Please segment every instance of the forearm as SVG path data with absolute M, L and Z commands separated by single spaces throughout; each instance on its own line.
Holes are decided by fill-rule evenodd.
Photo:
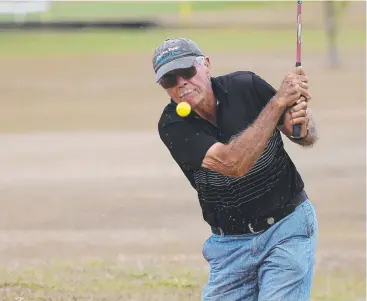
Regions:
M 230 157 L 233 158 L 236 166 L 236 173 L 241 176 L 248 172 L 263 152 L 271 136 L 272 136 L 280 118 L 284 110 L 284 107 L 274 97 L 262 111 L 252 125 L 234 138 L 226 145 Z
M 263 153 L 278 124 L 280 118 L 287 107 L 291 107 L 299 100 L 302 94 L 308 100 L 310 96 L 306 88 L 303 84 L 307 79 L 298 68 L 296 71 L 288 74 L 284 79 L 280 87 L 273 98 L 268 102 L 255 121 L 250 126 L 234 137 L 226 145 L 219 142 L 212 145 L 207 151 L 201 165 L 204 168 L 212 170 L 225 175 L 237 177 L 242 176 L 248 172 Z

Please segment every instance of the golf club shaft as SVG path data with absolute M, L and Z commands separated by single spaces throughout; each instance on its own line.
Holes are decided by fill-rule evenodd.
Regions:
M 296 57 L 296 67 L 301 66 L 301 50 L 302 42 L 301 44 L 302 24 L 302 0 L 298 0 L 297 3 L 297 38 Z M 292 136 L 296 138 L 300 137 L 301 133 L 301 125 L 299 124 L 295 124 L 294 126 L 293 124 L 293 129 Z

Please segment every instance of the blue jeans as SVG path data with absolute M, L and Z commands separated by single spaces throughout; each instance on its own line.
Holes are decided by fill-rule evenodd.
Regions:
M 227 236 L 212 234 L 203 245 L 203 256 L 208 261 L 210 268 L 209 278 L 203 292 L 202 301 L 309 301 L 313 275 L 314 259 L 317 236 L 317 219 L 314 207 L 310 201 L 306 200 L 296 208 L 294 212 L 275 224 L 264 232 L 257 234 L 235 235 Z

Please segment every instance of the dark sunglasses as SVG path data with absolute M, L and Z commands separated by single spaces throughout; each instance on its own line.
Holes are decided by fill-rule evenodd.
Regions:
M 165 89 L 171 88 L 177 85 L 178 81 L 177 80 L 178 76 L 182 77 L 183 79 L 188 80 L 195 76 L 197 74 L 197 70 L 195 66 L 191 66 L 193 67 L 183 69 L 179 69 L 169 73 L 163 76 L 159 82 L 161 86 Z

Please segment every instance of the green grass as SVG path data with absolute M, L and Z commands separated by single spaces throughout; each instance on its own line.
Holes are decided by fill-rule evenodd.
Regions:
M 152 16 L 158 14 L 164 14 L 169 13 L 178 14 L 180 11 L 181 4 L 186 2 L 174 1 L 144 1 L 116 2 L 101 1 L 89 2 L 76 1 L 70 2 L 53 2 L 49 10 L 44 13 L 32 13 L 26 16 L 26 20 L 39 20 L 44 18 L 54 20 L 68 20 L 75 19 L 82 20 L 91 19 L 131 17 L 137 17 Z M 289 1 L 246 1 L 242 2 L 234 1 L 199 1 L 195 2 L 188 2 L 192 11 L 202 11 L 230 9 L 254 9 L 261 8 L 265 6 L 269 6 L 290 5 Z M 12 19 L 12 15 L 0 15 L 0 20 L 7 20 L 8 21 Z
M 197 269 L 179 266 L 165 265 L 140 267 L 124 264 L 120 262 L 112 262 L 93 260 L 80 263 L 63 263 L 43 265 L 31 267 L 21 267 L 14 269 L 0 269 L 0 297 L 2 301 L 9 301 L 21 296 L 25 300 L 106 300 L 125 300 L 146 301 L 163 300 L 167 301 L 174 300 L 186 301 L 191 300 L 200 300 L 201 292 L 207 278 L 207 271 L 203 269 Z M 312 301 L 354 301 L 361 300 L 365 295 L 365 283 L 364 276 L 340 271 L 331 273 L 320 273 L 316 274 L 312 296 Z
M 37 57 L 67 55 L 94 54 L 104 53 L 110 54 L 127 52 L 140 53 L 153 53 L 154 48 L 168 37 L 186 36 L 196 40 L 203 50 L 207 52 L 224 51 L 253 51 L 270 50 L 274 51 L 281 50 L 295 50 L 295 32 L 291 29 L 261 30 L 242 30 L 238 29 L 206 30 L 164 30 L 118 31 L 114 32 L 108 31 L 52 32 L 8 32 L 0 34 L 0 58 L 19 57 Z M 339 38 L 339 45 L 345 49 L 365 49 L 365 31 L 361 30 L 343 31 Z M 321 30 L 308 30 L 303 32 L 303 52 L 325 50 L 325 33 Z

